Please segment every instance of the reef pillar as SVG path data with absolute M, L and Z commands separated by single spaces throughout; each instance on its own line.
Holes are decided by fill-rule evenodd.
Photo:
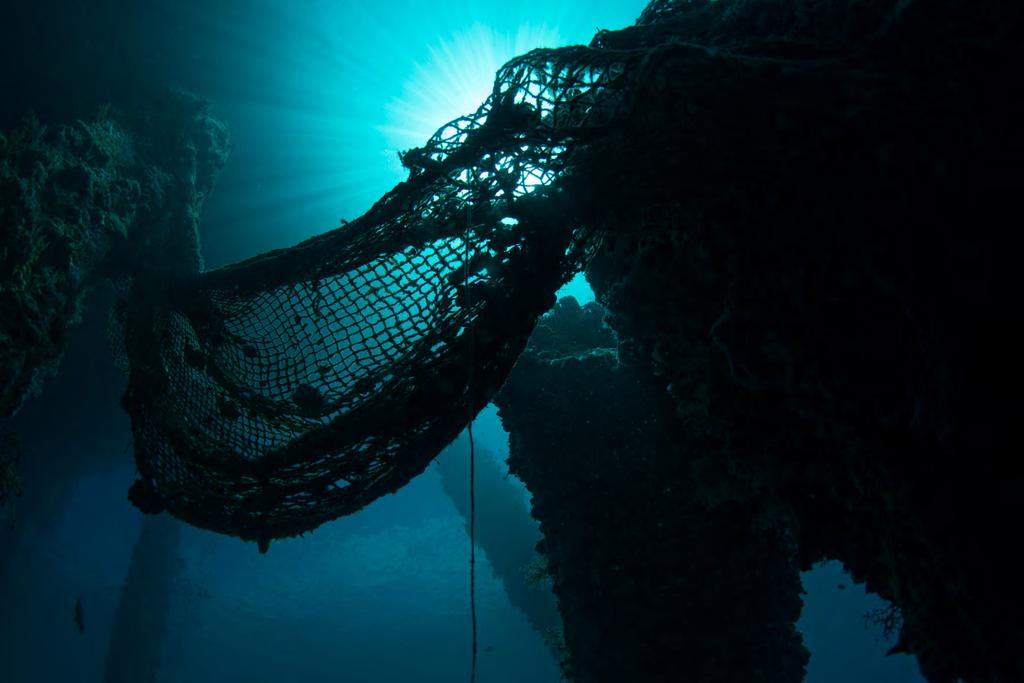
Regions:
M 684 437 L 662 386 L 618 357 L 613 334 L 602 322 L 603 309 L 594 303 L 582 308 L 568 297 L 543 319 L 497 400 L 501 418 L 510 435 L 510 470 L 524 481 L 533 495 L 533 513 L 540 521 L 544 539 L 540 547 L 547 560 L 564 625 L 567 675 L 577 682 L 671 681 L 795 683 L 802 680 L 808 654 L 794 625 L 801 609 L 801 586 L 793 546 L 784 527 L 763 523 L 762 500 L 715 499 L 693 484 L 692 456 L 703 444 Z

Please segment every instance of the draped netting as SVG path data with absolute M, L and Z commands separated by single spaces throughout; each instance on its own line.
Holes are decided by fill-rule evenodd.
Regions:
M 754 0 L 654 0 L 631 28 L 597 34 L 590 46 L 534 50 L 500 68 L 490 95 L 477 111 L 443 126 L 425 145 L 401 156 L 411 175 L 355 221 L 305 242 L 211 272 L 168 264 L 196 264 L 194 239 L 179 240 L 185 254 L 168 249 L 150 271 L 135 273 L 121 317 L 130 378 L 124 404 L 132 418 L 139 478 L 130 496 L 145 511 L 165 510 L 195 525 L 258 541 L 299 534 L 395 491 L 421 472 L 500 388 L 540 315 L 552 306 L 556 290 L 585 264 L 602 232 L 654 222 L 663 210 L 680 220 L 683 194 L 693 204 L 724 194 L 707 184 L 734 174 L 735 163 L 707 148 L 704 137 L 743 135 L 730 128 L 719 93 L 757 88 L 801 54 L 828 83 L 827 56 L 842 53 L 852 26 L 874 40 L 883 40 L 905 5 L 894 0 L 820 0 L 811 14 L 805 5 Z M 673 177 L 669 205 L 653 205 L 647 187 Z M 695 100 L 718 103 L 697 119 Z M 686 173 L 681 175 L 681 146 L 688 146 Z M 639 137 L 665 144 L 634 145 Z M 700 222 L 702 207 L 697 205 L 690 217 Z
M 592 242 L 562 187 L 578 147 L 610 128 L 628 110 L 632 74 L 645 52 L 572 47 L 536 50 L 508 63 L 498 72 L 491 95 L 476 112 L 443 126 L 425 146 L 402 155 L 411 175 L 356 221 L 297 245 L 211 272 L 136 277 L 122 315 L 130 377 L 124 405 L 132 417 L 139 478 L 130 496 L 143 510 L 165 510 L 194 525 L 261 542 L 305 532 L 398 489 L 427 466 L 501 386 L 540 315 L 553 305 L 555 291 L 581 268 Z
M 534 50 L 500 68 L 490 95 L 477 111 L 443 126 L 425 145 L 401 156 L 411 175 L 355 221 L 305 242 L 211 272 L 199 273 L 195 238 L 171 239 L 144 271 L 136 270 L 119 316 L 130 383 L 123 402 L 132 419 L 139 478 L 129 496 L 144 511 L 164 510 L 195 525 L 267 544 L 270 539 L 303 533 L 401 487 L 426 467 L 500 388 L 540 315 L 552 306 L 557 289 L 586 263 L 602 232 L 658 223 L 663 212 L 675 225 L 733 205 L 737 193 L 719 191 L 736 177 L 736 161 L 707 142 L 742 150 L 755 139 L 727 115 L 731 106 L 750 106 L 740 92 L 786 97 L 765 87 L 804 74 L 803 88 L 818 92 L 845 78 L 841 58 L 852 44 L 901 40 L 893 31 L 908 4 L 893 0 L 818 0 L 793 4 L 762 0 L 654 0 L 631 28 L 597 34 L 590 46 Z M 743 168 L 748 189 L 763 185 L 758 166 Z

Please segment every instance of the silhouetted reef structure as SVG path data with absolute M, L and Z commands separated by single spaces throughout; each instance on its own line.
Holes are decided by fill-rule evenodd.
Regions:
M 932 682 L 1024 680 L 1024 593 L 1006 554 L 1018 533 L 1024 497 L 1013 397 L 1021 379 L 1019 286 L 1014 282 L 1020 242 L 1011 225 L 1023 178 L 1014 161 L 1024 149 L 1020 9 L 1003 3 L 828 3 L 691 3 L 680 19 L 689 50 L 662 56 L 663 76 L 640 91 L 633 117 L 614 135 L 588 147 L 592 202 L 618 221 L 586 271 L 616 333 L 621 363 L 672 397 L 675 418 L 657 420 L 673 434 L 676 473 L 654 478 L 663 485 L 646 493 L 631 489 L 661 462 L 654 447 L 622 461 L 591 430 L 617 431 L 614 420 L 639 424 L 657 412 L 632 413 L 636 389 L 603 395 L 616 410 L 601 421 L 579 396 L 605 390 L 592 360 L 541 361 L 538 350 L 523 356 L 500 399 L 513 437 L 512 463 L 535 494 L 578 680 L 683 680 L 713 661 L 721 668 L 707 680 L 799 680 L 799 650 L 790 644 L 788 662 L 751 668 L 750 660 L 715 656 L 677 657 L 700 647 L 699 635 L 683 646 L 619 663 L 621 676 L 603 676 L 608 639 L 630 640 L 619 615 L 632 609 L 612 591 L 650 583 L 646 605 L 675 604 L 652 612 L 688 619 L 687 600 L 721 589 L 723 612 L 748 602 L 742 586 L 786 559 L 777 590 L 792 586 L 796 569 L 833 557 L 898 609 L 889 625 L 901 625 L 895 650 L 917 654 L 924 675 Z M 672 593 L 677 569 L 654 570 L 685 552 L 740 557 L 751 551 L 742 529 L 685 542 L 713 527 L 720 512 L 739 509 L 765 546 L 747 556 L 748 572 L 729 597 L 729 571 L 710 566 L 681 595 Z M 597 37 L 602 45 L 630 45 L 629 30 Z M 605 606 L 593 598 L 596 580 L 608 587 Z M 577 473 L 562 468 L 567 452 L 578 453 Z M 679 530 L 663 543 L 658 531 L 677 525 Z M 654 559 L 628 566 L 634 552 Z M 620 441 L 639 445 L 642 429 Z M 579 324 L 556 317 L 543 326 Z M 595 633 L 594 622 L 604 624 L 614 635 Z M 593 447 L 569 452 L 576 439 Z
M 540 521 L 544 539 L 538 548 L 547 559 L 563 619 L 565 640 L 570 657 L 563 665 L 572 681 L 801 681 L 808 654 L 794 625 L 800 613 L 800 581 L 791 536 L 765 511 L 769 503 L 762 494 L 729 500 L 709 500 L 715 491 L 699 484 L 694 465 L 697 456 L 660 381 L 619 361 L 615 337 L 602 321 L 604 310 L 594 302 L 582 308 L 571 297 L 560 300 L 552 313 L 541 320 L 529 346 L 497 398 L 501 418 L 510 435 L 510 470 L 524 481 L 533 494 L 533 513 Z
M 80 320 L 86 295 L 93 286 L 111 279 L 124 288 L 139 271 L 156 278 L 195 270 L 200 262 L 198 235 L 199 209 L 225 162 L 230 144 L 225 126 L 210 114 L 208 104 L 186 93 L 166 91 L 131 113 L 104 108 L 91 120 L 63 126 L 45 126 L 31 116 L 7 136 L 0 134 L 0 421 L 15 413 L 26 396 L 39 390 L 42 380 L 55 371 L 66 346 L 68 330 Z M 123 323 L 124 308 L 117 310 L 114 323 Z

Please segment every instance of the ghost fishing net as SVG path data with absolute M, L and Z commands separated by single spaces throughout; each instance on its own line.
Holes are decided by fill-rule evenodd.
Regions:
M 580 268 L 590 243 L 559 188 L 559 179 L 570 170 L 573 148 L 612 123 L 627 103 L 629 65 L 637 56 L 585 48 L 535 51 L 504 66 L 487 101 L 475 113 L 444 126 L 425 146 L 402 156 L 411 175 L 359 219 L 294 247 L 265 254 L 236 265 L 167 282 L 137 277 L 122 315 L 130 377 L 124 405 L 132 417 L 139 478 L 130 495 L 137 506 L 153 511 L 164 509 L 197 526 L 260 541 L 302 533 L 397 489 L 421 471 L 500 387 L 538 318 L 553 303 L 555 290 Z M 474 367 L 469 368 L 469 330 L 474 334 Z
M 553 304 L 555 290 L 585 263 L 597 230 L 638 221 L 583 206 L 607 189 L 626 210 L 649 210 L 642 186 L 653 178 L 643 159 L 608 158 L 629 149 L 627 136 L 658 136 L 643 125 L 645 108 L 671 109 L 648 119 L 664 133 L 683 127 L 687 104 L 672 99 L 681 79 L 710 91 L 745 54 L 753 54 L 744 71 L 752 83 L 778 60 L 757 57 L 795 50 L 789 36 L 807 33 L 809 5 L 821 21 L 812 40 L 797 45 L 799 54 L 821 55 L 848 35 L 850 23 L 876 28 L 903 3 L 887 0 L 786 3 L 661 0 L 649 4 L 633 28 L 599 33 L 590 46 L 534 51 L 510 62 L 498 72 L 491 95 L 475 113 L 447 124 L 422 147 L 402 155 L 410 176 L 354 222 L 298 245 L 211 272 L 136 276 L 121 315 L 130 376 L 124 404 L 132 418 L 139 478 L 130 496 L 145 511 L 165 510 L 195 525 L 260 542 L 305 532 L 400 488 L 424 468 L 501 386 L 540 315 Z M 689 64 L 703 69 L 699 85 Z

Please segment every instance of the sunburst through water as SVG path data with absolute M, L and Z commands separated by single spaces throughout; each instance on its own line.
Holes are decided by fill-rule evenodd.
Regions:
M 558 30 L 548 26 L 521 25 L 515 33 L 505 33 L 478 22 L 469 28 L 442 38 L 428 48 L 429 61 L 416 63 L 411 77 L 404 82 L 401 96 L 393 99 L 386 105 L 387 123 L 378 127 L 393 149 L 403 149 L 420 145 L 444 124 L 461 115 L 475 111 L 490 93 L 496 71 L 509 59 L 539 47 L 555 47 L 563 44 Z

